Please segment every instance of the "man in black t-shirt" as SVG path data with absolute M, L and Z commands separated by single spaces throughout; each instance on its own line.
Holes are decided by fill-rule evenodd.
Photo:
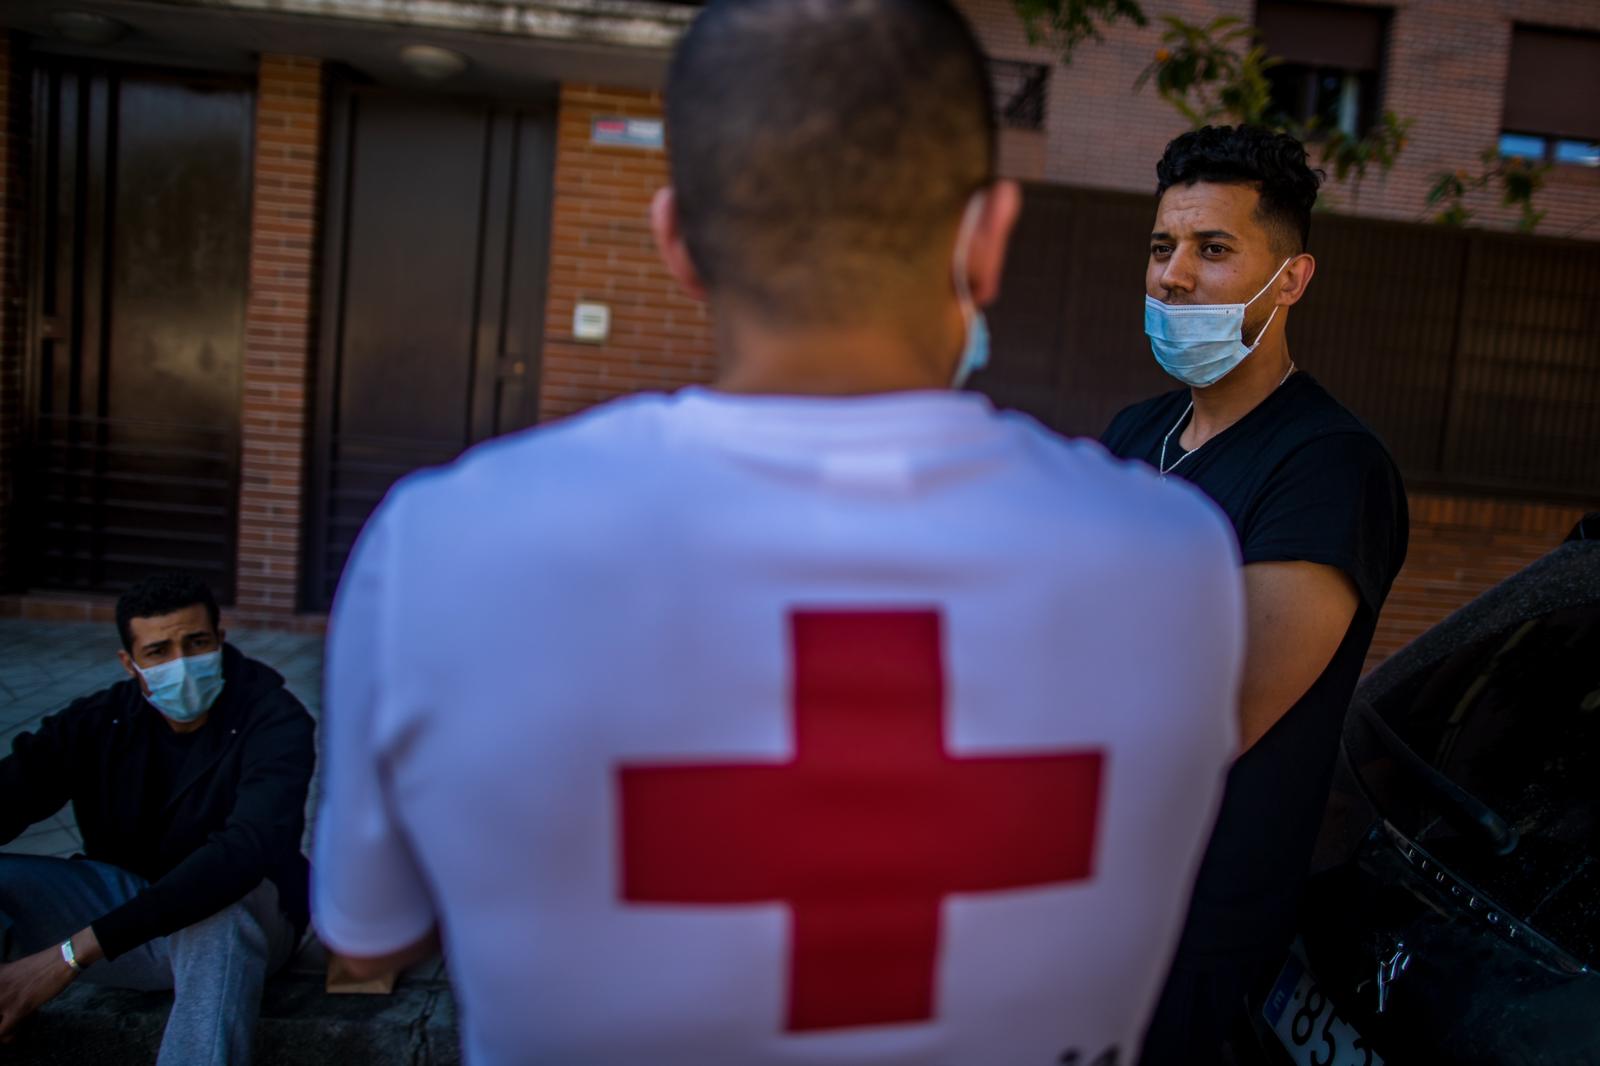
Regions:
M 1407 506 L 1399 474 L 1380 440 L 1291 359 L 1285 335 L 1289 309 L 1304 296 L 1316 266 L 1304 249 L 1319 182 L 1298 140 L 1255 127 L 1208 127 L 1174 139 L 1157 167 L 1159 200 L 1147 268 L 1145 321 L 1153 353 L 1165 370 L 1187 387 L 1122 410 L 1101 438 L 1110 451 L 1198 485 L 1228 514 L 1240 542 L 1245 573 L 1249 630 L 1240 715 L 1242 754 L 1230 774 L 1219 817 L 1201 869 L 1176 961 L 1146 1038 L 1145 1064 L 1222 1062 L 1230 1032 L 1241 1030 L 1245 995 L 1283 959 L 1324 807 L 1343 719 L 1387 593 L 1404 560 L 1408 537 Z

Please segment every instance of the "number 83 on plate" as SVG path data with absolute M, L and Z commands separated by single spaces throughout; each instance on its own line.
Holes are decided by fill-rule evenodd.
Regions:
M 1336 1006 L 1298 956 L 1290 954 L 1263 1009 L 1263 1015 L 1297 1066 L 1383 1066 L 1383 1059 L 1368 1048 L 1359 1033 L 1339 1016 Z

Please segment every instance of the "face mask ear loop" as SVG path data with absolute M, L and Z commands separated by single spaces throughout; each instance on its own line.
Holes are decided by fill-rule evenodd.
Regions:
M 1270 326 L 1279 308 L 1275 306 L 1268 319 L 1264 324 L 1255 341 L 1248 347 L 1246 355 L 1253 353 L 1262 341 L 1267 330 Z
M 1278 279 L 1293 257 L 1283 262 L 1272 277 L 1243 307 L 1247 308 L 1263 295 Z M 1260 344 L 1276 313 L 1279 308 L 1275 306 L 1268 319 L 1259 332 L 1257 338 L 1248 348 L 1246 354 L 1252 354 Z
M 967 263 L 985 194 L 980 192 L 974 194 L 963 217 L 957 239 L 952 267 L 954 284 L 958 301 L 961 307 L 964 322 L 969 330 L 976 313 L 976 305 L 971 292 Z
M 1268 281 L 1250 300 L 1245 302 L 1242 306 L 1247 308 L 1263 295 L 1278 279 L 1289 263 L 1292 262 L 1294 256 L 1284 260 L 1278 269 Z

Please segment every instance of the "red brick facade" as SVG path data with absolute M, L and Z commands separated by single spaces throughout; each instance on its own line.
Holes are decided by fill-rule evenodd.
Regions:
M 1558 546 L 1585 512 L 1579 507 L 1414 494 L 1410 496 L 1411 538 L 1408 560 L 1385 606 L 1367 664 L 1371 667 L 1459 607 Z
M 1081 44 L 1068 64 L 1062 64 L 1056 51 L 1030 43 L 1012 0 L 957 0 L 975 28 L 990 58 L 1053 64 L 1046 107 L 1042 173 L 1011 169 L 1007 176 L 1092 187 L 1142 191 L 1154 188 L 1154 167 L 1164 144 L 1187 127 L 1180 116 L 1148 89 L 1133 93 L 1134 81 L 1153 55 L 1161 32 L 1154 25 L 1141 30 L 1122 25 L 1107 31 L 1103 41 Z M 1201 0 L 1162 2 L 1159 12 L 1201 22 L 1223 14 L 1249 18 L 1251 0 L 1212 4 Z
M 236 623 L 305 626 L 321 620 L 297 615 L 312 358 L 316 321 L 316 271 L 324 86 L 321 63 L 269 55 L 260 61 L 244 382 Z M 540 403 L 540 419 L 558 418 L 626 393 L 707 381 L 715 371 L 706 309 L 679 293 L 657 259 L 646 220 L 650 197 L 667 179 L 666 157 L 660 150 L 602 147 L 590 143 L 596 116 L 661 117 L 660 94 L 567 84 L 560 99 Z M 1361 210 L 1412 218 L 1420 212 L 1421 184 L 1430 170 L 1472 157 L 1499 132 L 1498 76 L 1512 15 L 1509 0 L 1459 6 L 1438 0 L 1400 0 L 1394 16 L 1386 106 L 1418 118 L 1416 137 L 1392 176 L 1363 190 Z M 1162 144 L 1185 126 L 1152 92 L 1132 93 L 1132 82 L 1154 51 L 1160 30 L 1123 28 L 1084 48 L 1053 76 L 1045 133 L 1006 136 L 1002 165 L 1012 175 L 1094 186 L 1148 189 Z M 1496 581 L 1552 548 L 1580 516 L 1580 508 L 1414 496 L 1411 560 L 1396 586 L 1373 648 L 1374 662 Z M 9 43 L 0 38 L 0 481 L 0 579 L 25 587 L 27 574 L 6 572 L 9 525 L 17 521 L 10 480 L 18 454 L 25 285 L 22 271 L 25 85 L 14 72 Z M 1048 62 L 1051 54 L 1028 44 L 1009 0 L 962 0 L 995 57 Z M 1560 173 L 1540 205 L 1550 210 L 1550 233 L 1574 219 L 1574 203 L 1600 228 L 1600 173 Z M 0 613 L 43 617 L 105 617 L 107 601 L 35 594 L 0 598 Z M 1580 0 L 1532 0 L 1515 8 L 1519 20 L 1600 28 L 1600 8 Z M 610 339 L 598 345 L 573 339 L 573 312 L 579 302 L 604 303 L 612 312 Z M 1160 10 L 1199 20 L 1226 13 L 1249 17 L 1251 0 L 1177 0 Z
M 626 393 L 671 388 L 712 378 L 713 362 L 705 307 L 681 294 L 657 258 L 646 216 L 653 193 L 667 182 L 667 161 L 663 151 L 591 145 L 591 121 L 598 116 L 661 117 L 660 95 L 566 85 L 561 96 L 554 181 L 553 219 L 540 410 L 543 419 L 561 416 Z M 573 314 L 578 302 L 598 302 L 611 307 L 610 340 L 600 345 L 573 340 Z
M 1478 154 L 1498 143 L 1513 22 L 1589 32 L 1600 31 L 1600 4 L 1583 0 L 1352 0 L 1357 5 L 1392 8 L 1381 106 L 1414 120 L 1410 138 L 1391 173 L 1371 172 L 1359 191 L 1333 185 L 1325 192 L 1325 205 L 1344 212 L 1406 220 L 1427 218 L 1425 198 L 1433 176 L 1440 171 L 1478 168 Z M 1135 94 L 1133 84 L 1154 55 L 1164 28 L 1154 16 L 1171 14 L 1199 24 L 1224 15 L 1251 20 L 1254 0 L 1174 0 L 1142 4 L 1153 21 L 1143 29 L 1121 24 L 1107 32 L 1105 41 L 1081 44 L 1068 66 L 1058 64 L 1052 74 L 1041 168 L 1012 164 L 1010 174 L 1060 183 L 1139 191 L 1154 189 L 1154 165 L 1165 143 L 1188 126 L 1148 85 Z M 1552 171 L 1534 203 L 1547 213 L 1538 233 L 1600 240 L 1600 169 L 1561 165 Z M 1051 63 L 1056 55 L 1029 43 L 1012 0 L 958 0 L 978 29 L 986 49 L 993 57 Z M 1499 206 L 1492 190 L 1468 198 L 1475 224 L 1510 225 L 1516 214 Z
M 14 38 L 0 32 L 0 588 L 15 586 L 26 578 L 16 572 L 11 550 L 16 541 L 12 530 L 19 517 L 16 502 L 15 476 L 21 440 L 20 427 L 23 408 L 24 322 L 27 312 L 23 261 L 25 242 L 25 95 L 21 65 L 13 60 Z
M 242 620 L 291 614 L 297 605 L 303 510 L 303 476 L 308 423 L 310 354 L 314 336 L 314 271 L 324 89 L 322 65 L 314 60 L 268 55 L 261 59 L 257 95 L 249 294 L 246 315 L 243 378 L 242 461 L 235 617 Z

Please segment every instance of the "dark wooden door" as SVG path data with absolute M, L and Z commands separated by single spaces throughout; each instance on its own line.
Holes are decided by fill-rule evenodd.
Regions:
M 310 485 L 311 526 L 307 540 L 304 599 L 311 608 L 327 607 L 359 529 L 396 479 L 420 467 L 446 462 L 474 443 L 530 424 L 535 417 L 553 162 L 551 110 L 497 106 L 351 86 L 335 90 L 330 118 L 329 196 L 325 220 L 323 310 Z
M 203 575 L 225 601 L 232 596 L 237 516 L 241 366 L 248 260 L 253 91 L 247 82 L 155 73 L 45 59 L 35 74 L 33 238 L 25 527 L 31 586 L 113 593 L 154 571 L 182 567 Z

